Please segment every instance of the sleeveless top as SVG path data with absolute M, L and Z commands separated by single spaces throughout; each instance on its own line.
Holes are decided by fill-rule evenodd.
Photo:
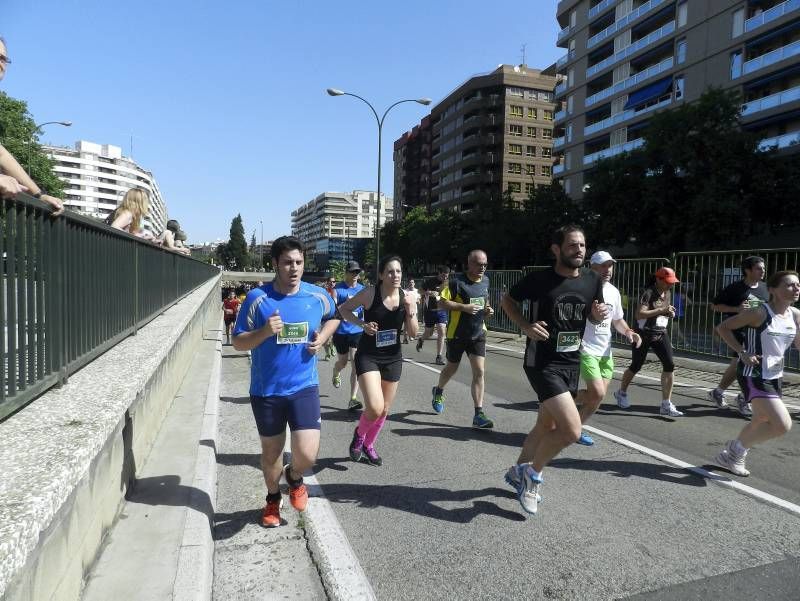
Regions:
M 399 297 L 398 309 L 390 310 L 384 305 L 379 282 L 375 289 L 374 299 L 370 307 L 364 310 L 364 319 L 365 323 L 374 322 L 378 324 L 378 332 L 373 336 L 364 333 L 359 340 L 357 352 L 364 353 L 374 357 L 391 358 L 402 358 L 400 336 L 406 314 L 404 303 L 404 294 L 402 289 L 398 289 Z
M 769 304 L 763 304 L 767 314 L 763 323 L 757 327 L 747 327 L 741 330 L 745 335 L 744 349 L 749 353 L 761 356 L 759 364 L 753 366 L 745 365 L 739 360 L 739 368 L 741 375 L 766 380 L 777 379 L 783 377 L 784 356 L 796 337 L 797 329 L 793 312 L 790 307 L 788 315 L 780 316 L 775 314 Z

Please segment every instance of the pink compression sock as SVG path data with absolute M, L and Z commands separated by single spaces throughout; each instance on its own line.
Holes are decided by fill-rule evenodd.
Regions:
M 367 448 L 373 446 L 386 420 L 386 415 L 381 415 L 378 419 L 374 421 L 370 430 L 368 431 L 364 441 Z
M 369 420 L 366 416 L 366 412 L 362 412 L 357 429 L 358 435 L 362 437 L 366 437 L 376 422 L 376 420 Z

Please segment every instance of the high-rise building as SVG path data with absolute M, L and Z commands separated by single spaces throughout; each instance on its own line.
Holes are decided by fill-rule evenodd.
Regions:
M 763 147 L 776 146 L 782 148 L 800 140 L 800 1 L 768 0 L 561 0 L 557 7 L 557 18 L 561 28 L 556 43 L 568 51 L 555 63 L 564 80 L 555 88 L 559 109 L 556 115 L 557 137 L 554 146 L 558 158 L 553 173 L 572 197 L 581 197 L 586 173 L 598 160 L 635 149 L 643 144 L 642 131 L 656 110 L 667 110 L 697 99 L 710 86 L 741 91 L 743 100 L 742 127 L 760 133 Z
M 510 189 L 516 201 L 520 203 L 535 186 L 551 183 L 555 77 L 524 65 L 501 65 L 492 72 L 471 77 L 435 106 L 430 113 L 419 125 L 396 141 L 394 149 L 395 173 L 395 209 L 398 215 L 417 205 L 465 211 L 472 209 L 481 198 L 497 197 Z
M 73 148 L 48 145 L 43 146 L 44 151 L 55 161 L 54 171 L 58 177 L 64 181 L 64 203 L 66 207 L 99 219 L 104 219 L 118 206 L 128 189 L 138 187 L 148 191 L 150 199 L 150 211 L 143 221 L 143 228 L 157 236 L 166 228 L 167 212 L 165 203 L 153 174 L 140 166 L 130 158 L 122 156 L 122 149 L 117 146 L 78 141 Z

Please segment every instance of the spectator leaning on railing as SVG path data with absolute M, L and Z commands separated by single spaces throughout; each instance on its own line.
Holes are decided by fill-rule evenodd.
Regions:
M 183 254 L 190 254 L 190 251 L 181 244 L 177 243 L 178 237 L 181 233 L 180 226 L 177 220 L 169 220 L 166 225 L 166 228 L 155 241 L 163 246 L 161 247 Z M 183 238 L 185 239 L 185 234 L 183 234 Z
M 142 220 L 149 210 L 149 197 L 146 190 L 139 188 L 132 188 L 127 191 L 121 203 L 105 220 L 107 224 L 116 229 L 122 230 L 141 238 L 149 239 L 153 238 L 151 234 L 141 227 Z
M 28 175 L 13 156 L 0 144 L 0 194 L 4 197 L 13 197 L 22 192 L 26 192 L 52 206 L 53 210 L 53 216 L 61 214 L 64 209 L 62 201 L 55 197 L 45 194 L 41 189 Z M 7 48 L 4 39 L 0 36 L 0 81 L 4 77 L 7 65 L 11 62 L 8 58 Z

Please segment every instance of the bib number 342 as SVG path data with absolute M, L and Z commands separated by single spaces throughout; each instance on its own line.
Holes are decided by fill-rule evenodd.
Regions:
M 576 351 L 580 348 L 581 338 L 580 332 L 561 332 L 557 334 L 556 347 L 556 352 L 571 352 Z

